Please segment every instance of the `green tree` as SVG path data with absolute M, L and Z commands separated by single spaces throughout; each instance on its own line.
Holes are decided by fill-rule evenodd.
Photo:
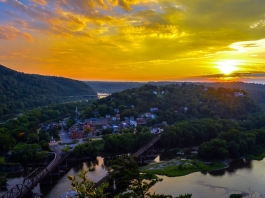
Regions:
M 162 141 L 163 145 L 169 148 L 171 148 L 178 147 L 183 145 L 183 136 L 181 132 L 178 128 L 170 126 L 171 127 L 166 127 L 164 131 L 161 136 Z M 178 136 L 177 134 L 178 132 Z
M 47 155 L 47 153 L 43 151 L 41 151 L 41 147 L 37 144 L 31 144 L 19 143 L 21 144 L 17 144 L 12 151 L 9 160 L 13 162 L 27 163 L 30 162 L 40 162 L 44 160 Z
M 92 131 L 92 129 L 90 128 L 86 128 L 84 132 L 85 135 L 89 135 Z
M 73 150 L 73 154 L 77 157 L 89 156 L 94 157 L 98 156 L 101 149 L 102 151 L 104 142 L 100 140 L 98 141 L 93 141 L 82 144 L 77 145 Z
M 203 143 L 199 148 L 198 153 L 199 156 L 205 159 L 224 159 L 228 157 L 229 155 L 229 153 L 227 149 L 227 143 L 225 140 L 217 139 L 212 139 L 211 141 Z
M 104 135 L 108 134 L 112 134 L 113 133 L 113 129 L 111 128 L 106 128 L 108 129 L 104 129 L 101 134 Z
M 4 155 L 15 146 L 16 142 L 16 141 L 13 137 L 9 137 L 11 136 L 7 134 L 0 134 L 0 151 L 1 155 Z
M 228 143 L 228 148 L 230 156 L 230 157 L 235 158 L 236 158 L 240 157 L 240 153 L 239 149 L 240 149 L 239 145 L 234 141 L 232 141 Z
M 40 130 L 38 136 L 39 136 L 39 140 L 42 141 L 43 140 L 47 142 L 51 141 L 50 140 L 49 132 L 48 134 L 46 131 Z
M 3 164 L 4 162 L 4 157 L 0 157 L 0 164 Z
M 68 178 L 71 182 L 71 184 L 73 188 L 77 193 L 78 194 L 74 197 L 83 198 L 104 198 L 108 195 L 103 191 L 109 186 L 105 183 L 104 183 L 100 186 L 97 188 L 94 187 L 94 183 L 87 178 L 85 174 L 89 171 L 82 171 L 82 173 L 77 176 L 81 179 L 81 181 L 77 181 L 79 180 L 74 177 L 76 176 L 68 176 Z
M 38 143 L 39 142 L 39 138 L 37 134 L 32 134 L 28 135 L 28 141 L 27 142 L 32 144 L 33 143 Z
M 6 178 L 6 174 L 2 173 L 0 173 L 0 187 L 6 187 L 8 179 Z
M 162 179 L 155 176 L 155 178 L 153 179 L 149 179 L 144 175 L 146 174 L 140 174 L 139 168 L 137 163 L 133 157 L 127 155 L 123 155 L 118 159 L 111 162 L 111 167 L 112 165 L 113 170 L 110 174 L 111 178 L 116 180 L 116 185 L 124 192 L 115 197 L 120 198 L 160 198 L 173 197 L 170 195 L 161 195 L 153 193 L 153 194 L 149 192 L 149 189 L 153 186 L 158 182 L 162 181 Z M 190 194 L 182 196 L 184 198 L 190 198 L 192 194 Z
M 44 140 L 41 140 L 39 144 L 41 146 L 42 150 L 49 151 L 50 151 L 50 147 L 48 143 Z

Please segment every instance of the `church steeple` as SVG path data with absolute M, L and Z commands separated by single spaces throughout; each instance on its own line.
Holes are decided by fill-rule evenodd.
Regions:
M 76 119 L 78 116 L 78 110 L 76 105 L 75 115 L 76 113 Z

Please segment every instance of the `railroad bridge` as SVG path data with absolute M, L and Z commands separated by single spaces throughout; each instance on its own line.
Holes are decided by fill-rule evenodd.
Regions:
M 66 153 L 65 155 L 61 155 L 59 149 L 55 147 L 53 148 L 54 150 L 55 156 L 52 162 L 45 168 L 38 168 L 30 174 L 25 178 L 24 179 L 22 184 L 18 184 L 1 196 L 1 198 L 23 198 L 31 195 L 33 190 L 37 184 L 42 182 L 49 177 L 51 177 L 52 174 L 56 169 L 61 164 L 66 160 L 71 153 L 71 152 Z
M 18 184 L 1 196 L 1 198 L 24 198 L 31 195 L 33 190 L 38 183 L 46 183 L 50 184 L 52 183 L 51 176 L 54 175 L 54 171 L 65 162 L 71 153 L 72 152 L 69 152 L 62 156 L 60 152 L 59 148 L 55 147 L 53 148 L 55 155 L 55 157 L 51 163 L 45 168 L 38 168 L 30 174 L 25 178 L 22 184 Z M 154 138 L 147 144 L 140 149 L 135 153 L 131 156 L 137 157 L 141 156 L 144 152 L 153 147 L 156 142 L 160 139 L 160 135 L 159 135 Z M 106 176 L 96 183 L 95 184 L 95 188 L 99 187 L 102 183 L 107 182 L 109 178 L 109 175 L 106 175 Z M 139 159 L 142 161 L 142 158 Z

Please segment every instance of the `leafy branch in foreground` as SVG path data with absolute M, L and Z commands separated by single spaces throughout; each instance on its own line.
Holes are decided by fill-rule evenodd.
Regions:
M 94 183 L 87 178 L 85 174 L 89 171 L 82 171 L 78 176 L 81 180 L 82 181 L 78 181 L 75 177 L 76 176 L 68 176 L 68 179 L 71 180 L 72 183 L 71 184 L 73 188 L 77 193 L 78 194 L 73 197 L 80 198 L 105 198 L 107 195 L 108 194 L 104 192 L 105 190 L 108 186 L 108 184 L 104 183 L 97 188 L 94 187 Z
M 145 174 L 141 174 L 139 170 L 138 165 L 133 157 L 127 155 L 122 155 L 119 159 L 111 161 L 113 170 L 109 173 L 111 178 L 115 180 L 116 186 L 120 189 L 122 193 L 114 197 L 117 198 L 191 198 L 192 194 L 179 195 L 178 197 L 174 197 L 171 195 L 157 194 L 148 192 L 150 191 L 148 190 L 158 182 L 162 181 L 162 179 L 157 177 L 157 176 Z M 106 198 L 107 194 L 105 191 L 108 186 L 109 185 L 105 183 L 97 188 L 94 187 L 94 183 L 87 178 L 85 174 L 89 171 L 81 171 L 83 172 L 77 176 L 82 180 L 78 181 L 74 176 L 68 176 L 68 179 L 71 180 L 73 189 L 77 194 L 71 198 Z M 152 177 L 150 180 L 150 175 Z
M 138 165 L 134 158 L 130 156 L 126 155 L 122 155 L 119 159 L 115 160 L 113 160 L 111 165 L 113 169 L 113 170 L 110 174 L 111 178 L 115 179 L 117 187 L 121 189 L 122 193 L 115 198 L 174 198 L 172 197 L 174 196 L 161 194 L 161 195 L 153 193 L 153 194 L 149 192 L 149 189 L 153 186 L 158 182 L 162 181 L 162 179 L 156 176 L 155 175 L 153 179 L 148 179 L 146 174 L 141 174 L 139 170 Z M 193 195 L 189 194 L 185 194 L 187 195 L 181 195 L 175 198 L 189 198 Z

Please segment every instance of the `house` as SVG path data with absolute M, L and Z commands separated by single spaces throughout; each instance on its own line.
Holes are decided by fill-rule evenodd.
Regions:
M 234 92 L 234 96 L 236 97 L 240 97 L 244 96 L 244 93 L 240 92 Z
M 153 112 L 158 110 L 158 108 L 156 107 L 152 107 L 151 109 L 150 107 L 150 112 Z
M 153 115 L 149 112 L 145 113 L 145 115 L 146 118 L 151 118 L 152 116 Z
M 134 105 L 131 105 L 131 108 L 134 108 Z
M 145 125 L 146 124 L 146 120 L 143 118 L 137 118 L 136 121 L 138 125 Z
M 137 127 L 137 122 L 133 120 L 129 120 L 131 121 L 129 122 L 131 126 Z
M 120 123 L 120 128 L 123 129 L 128 127 L 128 123 L 125 121 L 124 121 Z
M 111 117 L 108 113 L 107 115 L 106 113 L 105 118 L 110 119 Z
M 151 128 L 151 131 L 150 132 L 154 134 L 157 134 L 158 132 L 158 128 Z
M 90 133 L 89 133 L 85 136 L 90 138 L 94 136 L 94 132 Z
M 113 132 L 117 132 L 119 129 L 120 128 L 116 125 L 114 125 L 112 126 Z
M 109 124 L 105 125 L 102 126 L 103 130 L 110 128 Z
M 89 128 L 91 129 L 90 132 L 87 133 L 84 129 L 83 131 L 83 137 L 92 137 L 93 136 L 96 129 L 95 127 L 90 126 Z
M 154 134 L 159 134 L 164 130 L 158 127 L 154 127 L 153 129 L 152 127 L 150 132 Z
M 83 126 L 83 130 L 84 132 L 87 128 L 91 128 L 90 124 L 84 124 Z
M 165 91 L 162 91 L 161 93 L 162 95 L 165 94 Z
M 102 118 L 93 118 L 87 119 L 84 121 L 88 124 L 93 125 L 104 125 L 108 123 L 108 119 L 106 118 L 100 117 Z
M 153 91 L 153 94 L 157 95 L 157 91 Z
M 130 120 L 134 121 L 134 116 L 130 116 L 129 119 Z
M 84 134 L 82 131 L 78 131 L 74 130 L 73 132 L 72 130 L 71 137 L 72 139 L 83 138 Z
M 119 121 L 120 121 L 120 114 L 116 114 L 116 120 Z
M 116 116 L 113 116 L 112 119 L 112 121 L 116 121 L 117 120 Z
M 116 114 L 119 113 L 119 109 L 114 109 L 114 111 Z

